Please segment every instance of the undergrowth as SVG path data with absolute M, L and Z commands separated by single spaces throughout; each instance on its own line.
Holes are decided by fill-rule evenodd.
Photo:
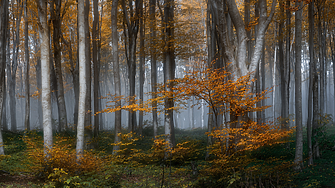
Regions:
M 44 179 L 44 183 L 31 183 L 31 187 L 242 187 L 256 187 L 260 186 L 269 187 L 332 187 L 335 182 L 335 151 L 334 147 L 335 135 L 335 127 L 331 125 L 326 125 L 324 132 L 320 137 L 321 158 L 314 160 L 314 165 L 308 167 L 305 162 L 304 169 L 300 172 L 293 172 L 292 167 L 292 162 L 294 158 L 294 135 L 289 139 L 289 143 L 275 144 L 268 146 L 263 146 L 256 149 L 229 156 L 221 156 L 217 161 L 215 157 L 205 159 L 208 151 L 206 147 L 207 139 L 204 135 L 205 131 L 201 129 L 189 130 L 176 130 L 177 147 L 169 148 L 163 136 L 154 139 L 150 134 L 152 127 L 144 128 L 142 137 L 134 134 L 122 134 L 122 140 L 119 144 L 120 150 L 117 155 L 112 155 L 113 140 L 114 136 L 113 132 L 102 132 L 99 136 L 99 150 L 85 151 L 85 160 L 78 164 L 75 159 L 75 134 L 69 133 L 54 134 L 54 145 L 51 151 L 52 159 L 46 163 L 43 157 L 42 132 L 30 132 L 26 134 L 16 134 L 9 132 L 4 132 L 4 139 L 6 155 L 0 158 L 0 169 L 13 175 L 26 174 Z M 307 148 L 303 148 L 306 159 Z

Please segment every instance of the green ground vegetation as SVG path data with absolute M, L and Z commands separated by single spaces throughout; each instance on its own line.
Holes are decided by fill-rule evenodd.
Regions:
M 331 120 L 321 124 L 320 132 L 317 136 L 320 144 L 321 158 L 314 160 L 314 165 L 307 167 L 307 148 L 304 149 L 304 169 L 300 172 L 293 171 L 294 149 L 294 132 L 286 143 L 276 144 L 265 146 L 231 155 L 220 156 L 208 151 L 215 151 L 215 145 L 212 149 L 207 147 L 207 138 L 206 131 L 201 129 L 185 130 L 176 129 L 177 146 L 173 148 L 168 148 L 163 135 L 154 139 L 152 127 L 147 125 L 144 129 L 142 136 L 127 133 L 121 134 L 122 142 L 119 143 L 120 151 L 113 156 L 112 152 L 114 135 L 112 131 L 101 132 L 98 139 L 99 148 L 89 149 L 85 152 L 85 160 L 78 164 L 75 159 L 75 134 L 71 132 L 58 133 L 54 135 L 53 159 L 46 164 L 43 158 L 42 133 L 37 131 L 22 133 L 3 132 L 6 156 L 0 156 L 0 187 L 7 187 L 146 187 L 268 187 L 333 187 L 335 183 L 335 127 Z M 163 128 L 159 127 L 159 133 L 163 134 Z

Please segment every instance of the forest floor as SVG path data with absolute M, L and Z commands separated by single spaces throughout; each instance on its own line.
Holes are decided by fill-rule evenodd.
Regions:
M 68 183 L 69 187 L 125 187 L 129 188 L 134 187 L 226 187 L 221 184 L 215 184 L 207 183 L 215 180 L 206 180 L 207 177 L 201 172 L 207 166 L 208 168 L 208 162 L 204 160 L 205 156 L 207 138 L 205 134 L 205 130 L 197 129 L 192 130 L 176 130 L 176 139 L 178 144 L 186 140 L 191 143 L 196 140 L 199 151 L 196 157 L 190 156 L 185 157 L 182 162 L 177 160 L 172 163 L 148 162 L 133 163 L 130 167 L 129 162 L 125 165 L 120 165 L 110 166 L 96 174 L 88 173 L 82 176 L 66 176 L 66 179 L 61 180 L 63 170 L 53 172 L 51 177 L 41 179 L 33 169 L 32 162 L 32 158 L 27 157 L 28 149 L 27 145 L 23 140 L 23 133 L 3 132 L 6 156 L 0 157 L 0 187 L 63 187 Z M 321 157 L 315 160 L 313 165 L 307 166 L 307 147 L 304 148 L 304 169 L 300 172 L 294 172 L 291 167 L 280 169 L 276 176 L 283 174 L 283 178 L 277 178 L 277 181 L 289 181 L 284 183 L 280 182 L 277 184 L 286 185 L 292 187 L 334 187 L 335 183 L 335 126 L 332 124 L 324 127 L 319 136 L 319 144 Z M 258 149 L 250 154 L 252 158 L 257 159 L 257 163 L 263 163 L 261 168 L 273 168 L 276 172 L 275 168 L 268 159 L 276 158 L 281 163 L 292 163 L 294 159 L 294 133 L 289 144 L 282 144 L 265 147 Z M 99 150 L 104 151 L 104 157 L 110 155 L 114 136 L 112 132 L 103 132 L 99 142 L 100 146 Z M 148 128 L 142 133 L 147 136 L 137 141 L 136 147 L 148 153 L 153 143 L 152 137 L 151 133 L 152 129 Z M 232 176 L 229 182 L 234 187 L 240 187 L 243 178 L 242 175 L 237 173 Z M 71 133 L 66 135 L 72 142 L 75 138 L 75 134 Z M 304 146 L 307 145 L 305 130 Z M 265 183 L 272 181 L 264 180 L 264 187 L 267 187 Z M 265 174 L 272 170 L 266 170 L 261 173 Z M 39 136 L 43 133 L 37 132 Z M 128 156 L 137 155 L 134 153 Z M 233 182 L 240 182 L 238 185 Z M 60 186 L 59 182 L 64 183 Z M 40 137 L 36 136 L 38 140 Z M 56 178 L 58 182 L 55 183 Z

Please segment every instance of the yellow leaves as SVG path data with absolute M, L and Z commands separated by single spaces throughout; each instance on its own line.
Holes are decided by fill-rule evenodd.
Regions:
M 45 160 L 45 155 L 43 148 L 43 144 L 41 136 L 38 136 L 33 132 L 24 137 L 24 141 L 27 145 L 27 155 L 32 163 L 30 167 L 33 171 L 38 172 L 44 171 L 46 167 L 51 168 L 46 173 L 46 175 L 58 173 L 58 175 L 66 173 L 70 175 L 74 175 L 77 171 L 86 172 L 98 171 L 101 169 L 102 161 L 92 153 L 87 151 L 84 153 L 84 157 L 77 163 L 75 147 L 75 138 L 58 136 L 54 137 L 54 144 L 52 148 L 48 148 L 47 154 L 51 156 L 48 160 Z

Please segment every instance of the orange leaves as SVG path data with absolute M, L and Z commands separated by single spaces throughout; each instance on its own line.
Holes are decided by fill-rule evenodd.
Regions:
M 190 71 L 186 72 L 186 76 L 184 78 L 172 80 L 165 85 L 161 86 L 157 94 L 158 98 L 154 100 L 159 103 L 166 98 L 172 98 L 178 101 L 188 100 L 192 95 L 197 99 L 206 101 L 207 105 L 215 111 L 217 111 L 216 115 L 222 114 L 228 112 L 232 112 L 239 116 L 251 111 L 261 111 L 269 106 L 265 106 L 257 108 L 256 109 L 255 104 L 260 101 L 266 99 L 265 95 L 270 91 L 267 90 L 257 95 L 251 92 L 251 81 L 249 75 L 232 80 L 234 76 L 224 68 L 211 68 L 207 66 L 205 62 L 200 62 Z M 168 85 L 172 85 L 172 91 L 165 91 L 163 88 L 167 87 Z
M 97 171 L 101 170 L 102 162 L 100 159 L 90 152 L 85 152 L 83 159 L 82 157 L 78 164 L 76 157 L 75 145 L 75 138 L 56 136 L 53 147 L 48 149 L 48 153 L 51 157 L 45 160 L 45 154 L 43 150 L 43 143 L 41 142 L 42 138 L 31 132 L 29 136 L 25 136 L 24 140 L 27 145 L 27 153 L 32 162 L 30 167 L 33 171 L 38 172 L 44 172 L 47 176 L 51 173 L 54 168 L 58 168 L 63 170 L 67 173 L 73 175 L 77 172 L 88 172 Z M 45 171 L 46 168 L 49 171 Z

